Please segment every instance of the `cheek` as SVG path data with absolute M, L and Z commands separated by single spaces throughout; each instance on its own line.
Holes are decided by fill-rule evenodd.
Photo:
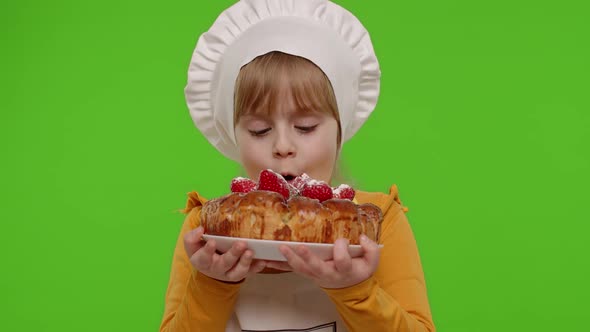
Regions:
M 316 165 L 324 170 L 332 170 L 334 165 L 336 161 L 338 150 L 336 137 L 332 135 L 322 135 L 322 137 L 318 137 L 316 141 L 308 145 L 314 148 L 306 149 L 307 153 L 306 154 L 309 160 L 312 161 Z
M 262 158 L 260 153 L 261 149 L 260 143 L 252 142 L 251 138 L 245 138 L 241 137 L 243 138 L 238 138 L 238 146 L 240 159 L 240 163 L 243 168 L 246 172 L 249 177 L 253 179 L 258 176 L 261 167 Z
M 339 147 L 338 146 L 338 126 L 335 120 L 334 120 L 323 133 L 322 137 L 320 139 L 319 145 L 323 151 L 325 158 L 329 156 L 335 158 L 337 155 Z
M 256 155 L 254 149 L 251 145 L 247 144 L 241 144 L 243 145 L 239 145 L 240 158 L 243 164 L 247 165 L 252 163 L 255 158 L 253 157 Z
M 333 142 L 326 139 L 316 141 L 314 144 L 310 144 L 311 148 L 307 149 L 309 153 L 313 155 L 314 157 L 319 158 L 324 160 L 331 159 L 335 156 L 337 149 L 337 145 L 336 141 Z

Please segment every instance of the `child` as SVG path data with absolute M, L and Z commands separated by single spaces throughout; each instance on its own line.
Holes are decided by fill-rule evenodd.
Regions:
M 326 0 L 242 0 L 222 13 L 208 32 L 201 36 L 191 62 L 186 97 L 195 124 L 215 147 L 227 157 L 240 162 L 250 179 L 256 179 L 261 170 L 269 168 L 286 175 L 308 174 L 313 178 L 331 183 L 342 143 L 353 136 L 373 110 L 379 93 L 379 68 L 368 34 L 358 20 L 344 9 Z M 203 229 L 199 225 L 199 214 L 205 199 L 196 193 L 190 193 L 186 209 L 187 215 L 175 250 L 161 331 L 434 331 L 419 254 L 395 186 L 391 186 L 389 195 L 357 191 L 354 201 L 358 203 L 373 203 L 382 209 L 384 216 L 379 242 L 383 247 L 365 238 L 361 240 L 364 255 L 354 259 L 348 255 L 346 239 L 335 241 L 333 260 L 322 261 L 303 246 L 292 249 L 286 246 L 279 247 L 287 262 L 257 261 L 244 242 L 236 242 L 227 253 L 217 253 L 214 241 L 202 242 Z

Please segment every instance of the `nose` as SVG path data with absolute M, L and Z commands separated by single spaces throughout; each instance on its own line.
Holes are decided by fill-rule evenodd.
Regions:
M 279 132 L 276 137 L 273 147 L 273 156 L 276 158 L 281 158 L 294 157 L 296 154 L 296 149 L 295 145 L 293 141 L 290 137 L 288 133 L 284 132 Z

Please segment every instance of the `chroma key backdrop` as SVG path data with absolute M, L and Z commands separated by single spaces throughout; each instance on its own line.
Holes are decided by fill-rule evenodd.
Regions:
M 439 332 L 553 331 L 587 330 L 588 287 L 590 155 L 589 6 L 587 1 L 406 1 L 342 0 L 337 2 L 355 14 L 369 29 L 382 70 L 381 96 L 376 110 L 358 134 L 343 147 L 342 172 L 355 187 L 367 191 L 387 191 L 391 184 L 397 184 L 420 250 L 433 317 Z M 0 331 L 157 331 L 160 324 L 172 255 L 183 219 L 180 211 L 190 190 L 212 198 L 228 193 L 230 180 L 241 173 L 238 165 L 223 158 L 201 135 L 191 121 L 183 96 L 189 61 L 198 37 L 233 0 L 197 1 L 101 1 L 4 1 L 0 6 L 0 95 L 1 120 L 0 225 L 1 266 L 0 281 Z

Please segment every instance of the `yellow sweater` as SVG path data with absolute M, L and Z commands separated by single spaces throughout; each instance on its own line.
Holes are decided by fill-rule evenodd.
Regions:
M 344 289 L 323 289 L 334 304 L 349 331 L 395 331 L 402 332 L 435 331 L 428 301 L 426 287 L 419 255 L 413 234 L 405 214 L 407 208 L 403 207 L 398 195 L 397 186 L 391 186 L 389 195 L 379 193 L 357 192 L 355 199 L 359 203 L 372 203 L 380 207 L 384 215 L 379 243 L 385 246 L 381 249 L 380 264 L 374 276 L 359 284 Z M 184 211 L 187 215 L 176 245 L 165 303 L 165 309 L 160 331 L 174 332 L 183 331 L 225 331 L 226 324 L 232 315 L 241 285 L 226 283 L 207 277 L 192 268 L 184 249 L 183 238 L 186 233 L 199 225 L 200 209 L 206 200 L 197 193 L 189 193 L 187 205 Z

